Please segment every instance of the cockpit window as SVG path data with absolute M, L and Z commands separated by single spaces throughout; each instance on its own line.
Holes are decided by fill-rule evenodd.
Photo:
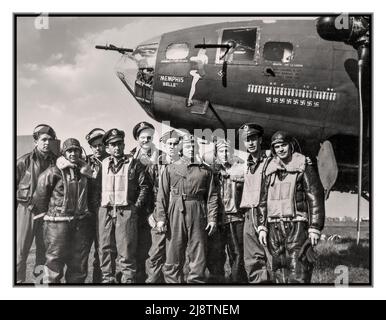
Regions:
M 291 43 L 287 42 L 268 42 L 264 44 L 263 56 L 265 60 L 279 62 L 286 63 L 290 62 L 293 58 L 293 46 Z
M 221 41 L 222 44 L 232 44 L 235 46 L 229 50 L 225 57 L 223 57 L 227 49 L 219 49 L 219 53 L 217 61 L 218 63 L 222 63 L 224 59 L 229 63 L 234 63 L 239 64 L 255 62 L 258 57 L 258 50 L 255 49 L 258 47 L 258 38 L 259 34 L 257 28 L 239 28 L 235 29 L 229 29 L 223 30 Z
M 175 44 L 171 44 L 167 47 L 166 52 L 166 59 L 169 60 L 182 60 L 187 58 L 189 54 L 189 46 L 185 43 L 177 43 Z

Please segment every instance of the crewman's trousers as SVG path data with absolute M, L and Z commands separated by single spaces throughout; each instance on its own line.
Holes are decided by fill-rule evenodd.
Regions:
M 90 230 L 91 234 L 90 235 L 92 241 L 89 246 L 92 246 L 92 242 L 94 245 L 94 250 L 93 261 L 92 282 L 95 283 L 101 283 L 102 279 L 102 275 L 100 267 L 99 251 L 98 234 L 98 217 L 99 207 L 90 207 L 89 205 L 89 209 L 91 213 L 90 220 L 91 227 Z
M 154 227 L 151 231 L 151 235 L 152 243 L 151 247 L 149 251 L 149 256 L 146 262 L 146 270 L 147 276 L 146 283 L 160 283 L 164 281 L 162 270 L 164 264 L 166 259 L 166 233 L 159 233 Z
M 137 227 L 137 214 L 132 211 L 133 206 L 117 207 L 114 214 L 114 207 L 102 207 L 99 209 L 98 222 L 99 230 L 98 234 L 99 240 L 99 255 L 101 263 L 102 277 L 102 283 L 116 283 L 116 258 L 118 257 L 119 264 L 122 275 L 121 283 L 133 283 L 136 281 L 137 263 Z
M 148 213 L 146 209 L 143 209 L 141 213 L 138 214 L 138 230 L 137 251 L 136 249 L 137 255 L 137 270 L 136 281 L 139 283 L 145 283 L 146 277 L 146 262 L 149 257 L 149 251 L 152 245 L 151 227 L 149 225 L 147 219 Z
M 264 247 L 259 243 L 258 236 L 254 227 L 254 221 L 255 219 L 253 215 L 256 208 L 252 208 L 247 211 L 245 215 L 244 230 L 244 260 L 245 268 L 247 275 L 249 283 L 266 283 L 270 281 L 269 270 L 269 257 Z
M 189 283 L 206 283 L 205 275 L 207 248 L 207 233 L 205 230 L 207 223 L 207 219 L 204 201 L 193 200 L 184 202 L 184 209 L 179 205 L 180 201 L 175 201 L 171 203 L 169 210 L 169 229 L 167 234 L 166 249 L 166 261 L 163 270 L 166 283 L 184 283 L 184 277 L 183 270 L 186 254 L 189 260 L 189 269 L 186 281 Z
M 299 259 L 299 254 L 303 245 L 308 237 L 307 223 L 298 221 L 296 222 L 276 222 L 268 223 L 268 237 L 267 242 L 268 248 L 272 256 L 272 268 L 275 283 L 309 283 L 311 280 L 313 265 L 305 259 Z
M 224 282 L 225 278 L 225 271 L 224 267 L 226 259 L 225 244 L 225 235 L 224 226 L 218 226 L 216 232 L 212 235 L 208 237 L 207 262 L 207 266 L 209 273 L 209 283 L 220 283 Z
M 84 283 L 88 273 L 88 258 L 92 239 L 90 236 L 90 226 L 89 216 L 79 220 L 75 219 L 71 221 L 44 221 L 44 237 L 46 248 L 46 259 L 45 270 L 46 274 L 44 280 L 45 283 L 60 283 L 63 276 L 65 266 L 67 267 L 65 275 L 65 279 L 66 283 Z
M 41 265 L 45 265 L 45 248 L 43 238 L 43 219 L 41 218 L 33 221 L 33 215 L 27 206 L 19 203 L 16 211 L 17 239 L 16 258 L 17 278 L 17 282 L 21 283 L 26 281 L 26 272 L 27 260 L 34 238 L 35 240 L 36 251 L 35 260 L 35 267 Z

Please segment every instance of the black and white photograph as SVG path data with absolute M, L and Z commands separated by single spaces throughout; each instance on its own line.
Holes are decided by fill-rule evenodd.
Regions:
M 372 224 L 372 129 L 373 13 L 284 13 L 271 14 L 161 13 L 157 14 L 99 13 L 15 13 L 13 17 L 14 36 L 14 154 L 13 229 L 13 286 L 110 286 L 170 287 L 174 284 L 182 286 L 259 287 L 313 286 L 318 287 L 372 286 L 373 239 Z

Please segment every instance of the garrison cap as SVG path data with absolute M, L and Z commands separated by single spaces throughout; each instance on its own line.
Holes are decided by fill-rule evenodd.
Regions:
M 147 122 L 139 122 L 133 129 L 133 135 L 136 140 L 138 139 L 140 132 L 146 129 L 155 129 L 153 125 Z
M 255 123 L 245 123 L 247 124 L 243 124 L 239 129 L 239 132 L 243 139 L 245 139 L 253 135 L 257 135 L 256 134 L 260 137 L 264 134 L 264 129 L 259 125 Z
M 53 139 L 56 139 L 56 134 L 52 127 L 48 126 L 50 125 L 42 124 L 38 124 L 34 129 L 33 133 L 33 137 L 36 141 L 37 140 L 40 134 L 46 134 L 50 135 Z
M 73 138 L 68 138 L 63 142 L 62 151 L 63 154 L 67 151 L 71 149 L 77 149 L 81 151 L 82 151 L 82 149 L 80 143 L 77 139 Z
M 179 140 L 180 141 L 182 137 L 178 132 L 174 130 L 171 130 L 162 135 L 162 136 L 159 141 L 163 143 L 166 143 L 168 139 L 174 138 Z
M 95 140 L 99 138 L 103 138 L 105 131 L 103 129 L 99 128 L 94 128 L 96 129 L 92 129 L 85 137 L 87 141 L 91 146 L 91 143 Z
M 105 146 L 106 145 L 109 143 L 111 143 L 119 141 L 124 141 L 125 134 L 124 131 L 115 128 L 109 130 L 103 135 L 102 142 Z

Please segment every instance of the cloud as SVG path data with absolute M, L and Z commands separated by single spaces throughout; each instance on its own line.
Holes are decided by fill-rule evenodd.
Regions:
M 26 63 L 22 65 L 23 68 L 28 71 L 33 72 L 37 71 L 39 67 L 38 66 L 37 64 L 33 63 Z
M 66 109 L 64 105 L 58 104 L 54 105 L 56 104 L 49 105 L 45 104 L 40 104 L 39 103 L 38 108 L 43 110 L 46 111 L 46 110 L 53 114 L 57 116 L 63 115 L 63 114 L 65 110 Z
M 33 78 L 29 78 L 21 77 L 17 80 L 19 80 L 19 84 L 24 87 L 29 88 L 30 88 L 37 83 L 37 80 Z
M 58 53 L 51 55 L 48 61 L 50 62 L 48 63 L 55 63 L 60 62 L 63 58 L 63 54 L 61 53 Z

